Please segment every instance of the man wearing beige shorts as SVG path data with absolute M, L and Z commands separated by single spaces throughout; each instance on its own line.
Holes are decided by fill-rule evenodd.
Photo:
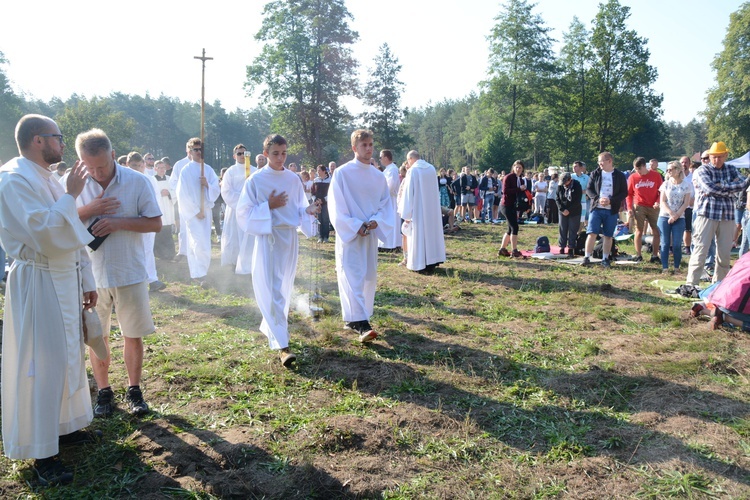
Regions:
M 131 415 L 143 415 L 149 411 L 140 388 L 144 350 L 142 338 L 155 332 L 150 309 L 148 290 L 148 276 L 142 233 L 157 232 L 161 229 L 161 210 L 146 175 L 114 163 L 115 153 L 104 131 L 93 129 L 78 136 L 76 140 L 76 152 L 90 175 L 78 200 L 78 215 L 97 240 L 105 238 L 95 250 L 89 249 L 99 300 L 96 308 L 109 350 L 108 335 L 110 330 L 112 307 L 114 306 L 124 341 L 123 354 L 128 377 L 126 399 Z M 103 360 L 91 355 L 92 370 L 99 390 L 94 411 L 94 417 L 109 417 L 114 411 L 114 393 L 109 383 L 108 372 L 111 356 Z
M 659 189 L 662 183 L 661 175 L 656 171 L 647 169 L 645 157 L 638 157 L 633 161 L 634 171 L 628 179 L 628 193 L 626 200 L 628 211 L 628 224 L 630 229 L 635 234 L 634 243 L 636 255 L 633 260 L 637 262 L 643 261 L 642 252 L 642 239 L 645 227 L 646 220 L 652 229 L 652 250 L 651 263 L 661 263 L 658 253 L 660 242 L 660 235 L 657 224 L 660 208 L 660 193 Z M 635 228 L 631 223 L 635 219 Z

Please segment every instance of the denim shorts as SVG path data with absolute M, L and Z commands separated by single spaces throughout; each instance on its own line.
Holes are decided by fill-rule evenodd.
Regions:
M 735 215 L 734 219 L 736 224 L 738 225 L 742 225 L 742 222 L 745 211 L 745 207 L 741 209 L 735 209 Z
M 616 213 L 612 214 L 610 209 L 594 208 L 590 214 L 586 234 L 598 234 L 607 237 L 613 237 L 619 215 Z

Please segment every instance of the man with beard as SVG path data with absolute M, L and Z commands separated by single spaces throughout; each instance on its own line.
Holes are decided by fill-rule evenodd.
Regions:
M 79 218 L 75 201 L 84 187 L 86 170 L 77 161 L 63 185 L 51 178 L 50 165 L 61 161 L 64 149 L 63 136 L 54 120 L 40 115 L 25 115 L 16 125 L 15 136 L 20 156 L 8 162 L 0 171 L 0 242 L 14 262 L 9 273 L 6 287 L 2 344 L 2 431 L 4 454 L 11 459 L 35 459 L 34 468 L 43 485 L 71 483 L 74 474 L 58 460 L 59 445 L 93 441 L 96 435 L 81 430 L 91 422 L 93 417 L 84 356 L 82 326 L 82 311 L 96 306 L 98 297 L 88 255 L 82 248 L 94 239 Z

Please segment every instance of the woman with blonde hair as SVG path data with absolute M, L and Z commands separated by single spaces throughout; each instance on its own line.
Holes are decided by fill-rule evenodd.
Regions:
M 692 184 L 686 181 L 684 172 L 679 162 L 671 161 L 667 169 L 667 178 L 660 188 L 660 211 L 657 223 L 660 235 L 660 257 L 662 265 L 662 273 L 673 273 L 679 270 L 682 254 L 681 245 L 685 228 L 685 210 L 691 205 L 694 194 L 694 190 Z M 670 247 L 673 253 L 673 271 L 669 270 L 668 262 Z

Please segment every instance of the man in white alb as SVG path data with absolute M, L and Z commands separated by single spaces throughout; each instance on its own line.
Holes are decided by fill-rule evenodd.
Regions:
M 398 211 L 405 221 L 408 253 L 406 268 L 426 274 L 432 274 L 436 266 L 445 261 L 445 245 L 442 227 L 442 218 L 437 177 L 435 167 L 421 159 L 418 151 L 412 150 L 407 154 L 407 161 L 410 166 L 403 182 L 404 188 L 399 202 Z
M 190 275 L 196 284 L 203 285 L 211 261 L 211 216 L 214 203 L 220 193 L 218 177 L 210 165 L 203 164 L 203 175 L 201 175 L 201 163 L 203 156 L 203 147 L 200 138 L 194 138 L 188 141 L 190 162 L 181 171 L 177 182 L 176 191 L 182 228 L 187 234 L 187 257 Z M 203 198 L 203 207 L 200 206 Z
M 378 335 L 369 322 L 374 310 L 374 299 L 377 283 L 377 238 L 384 239 L 391 230 L 394 219 L 392 212 L 390 192 L 383 173 L 370 165 L 374 147 L 372 132 L 360 129 L 351 134 L 351 146 L 356 158 L 334 170 L 327 198 L 330 220 L 336 231 L 335 253 L 338 284 L 343 318 L 347 328 L 358 332 L 360 342 L 372 342 Z
M 393 154 L 391 150 L 384 149 L 380 153 L 380 162 L 383 167 L 383 173 L 387 182 L 391 198 L 391 206 L 394 219 L 392 224 L 392 228 L 388 233 L 383 240 L 378 240 L 378 247 L 385 250 L 396 251 L 400 249 L 401 245 L 401 232 L 400 228 L 401 224 L 400 216 L 397 210 L 397 198 L 401 181 L 399 174 L 399 168 L 393 162 Z
M 242 241 L 242 235 L 237 226 L 236 214 L 237 204 L 244 185 L 247 178 L 254 173 L 257 169 L 245 162 L 246 149 L 243 144 L 238 144 L 233 149 L 233 155 L 236 163 L 227 169 L 221 181 L 221 194 L 226 206 L 221 241 L 221 265 L 236 267 Z
M 7 279 L 2 340 L 2 434 L 4 455 L 13 460 L 36 459 L 33 466 L 42 485 L 65 484 L 72 482 L 74 474 L 58 460 L 59 446 L 93 440 L 93 433 L 82 431 L 93 419 L 85 362 L 82 329 L 82 309 L 96 307 L 97 294 L 88 256 L 82 248 L 94 239 L 78 217 L 75 202 L 85 183 L 85 168 L 76 162 L 63 185 L 51 177 L 49 166 L 62 160 L 64 148 L 63 136 L 54 120 L 40 115 L 26 115 L 16 124 L 15 135 L 19 156 L 7 162 L 0 170 L 0 242 L 13 260 Z

